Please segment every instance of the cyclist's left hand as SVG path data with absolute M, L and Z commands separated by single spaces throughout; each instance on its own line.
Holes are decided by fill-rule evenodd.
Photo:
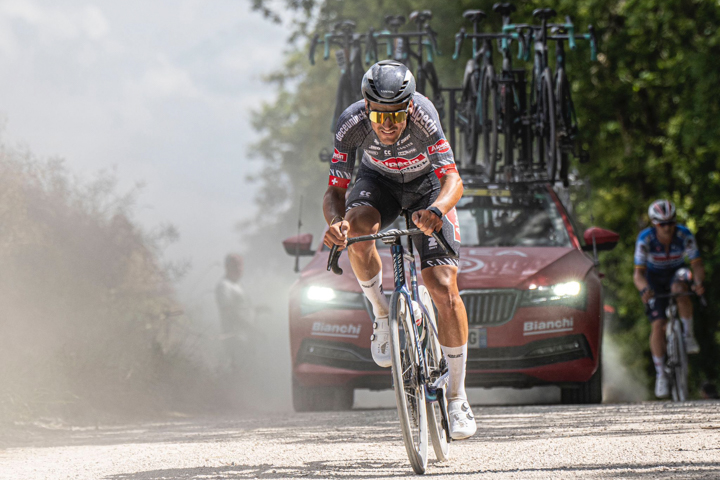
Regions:
M 699 296 L 700 296 L 704 295 L 705 291 L 705 289 L 702 283 L 697 283 L 692 286 L 693 291 Z
M 441 231 L 443 224 L 443 220 L 434 213 L 427 210 L 418 210 L 412 214 L 412 219 L 416 226 L 426 235 L 430 236 L 434 232 Z

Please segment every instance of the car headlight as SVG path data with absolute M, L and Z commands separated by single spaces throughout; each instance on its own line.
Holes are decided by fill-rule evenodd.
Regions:
M 523 292 L 520 307 L 555 306 L 563 306 L 585 310 L 587 293 L 586 288 L 583 282 L 572 281 L 546 286 L 539 286 L 531 284 L 527 290 Z
M 362 293 L 350 292 L 333 289 L 329 287 L 315 286 L 309 286 L 301 291 L 301 315 L 307 315 L 311 313 L 326 309 L 361 310 L 365 310 L 365 306 Z

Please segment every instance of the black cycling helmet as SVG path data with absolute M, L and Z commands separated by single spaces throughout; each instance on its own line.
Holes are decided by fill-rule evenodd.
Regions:
M 392 60 L 383 60 L 373 65 L 364 75 L 361 88 L 363 96 L 366 100 L 376 103 L 386 105 L 394 105 L 406 103 L 410 100 L 415 92 L 416 86 L 415 78 L 408 68 L 402 63 Z

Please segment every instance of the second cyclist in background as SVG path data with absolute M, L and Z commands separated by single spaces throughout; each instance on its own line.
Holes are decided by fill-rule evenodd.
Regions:
M 677 225 L 675 205 L 669 200 L 657 200 L 650 205 L 648 212 L 652 225 L 641 232 L 637 239 L 634 258 L 635 270 L 633 279 L 636 287 L 641 293 L 643 303 L 648 305 L 647 314 L 651 324 L 650 346 L 656 371 L 655 395 L 659 398 L 667 397 L 669 393 L 668 381 L 664 372 L 666 339 L 665 335 L 667 298 L 650 300 L 657 294 L 688 291 L 691 287 L 699 296 L 704 293 L 703 283 L 705 275 L 704 269 L 694 236 L 686 226 Z M 691 354 L 699 352 L 699 346 L 695 338 L 693 328 L 693 307 L 691 299 L 686 296 L 677 298 L 678 307 L 683 326 L 687 351 Z M 686 266 L 684 256 L 689 260 L 692 272 Z

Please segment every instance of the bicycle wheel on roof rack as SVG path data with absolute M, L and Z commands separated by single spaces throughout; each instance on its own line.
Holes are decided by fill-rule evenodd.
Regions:
M 418 91 L 430 99 L 438 112 L 438 117 L 443 124 L 445 109 L 445 101 L 443 96 L 436 71 L 433 62 L 425 62 L 418 72 L 418 78 L 422 72 L 423 85 L 421 89 L 418 82 Z
M 414 328 L 410 314 L 410 307 L 406 296 L 402 293 L 395 291 L 391 296 L 389 317 L 390 343 L 392 366 L 392 376 L 399 418 L 403 439 L 412 468 L 418 474 L 424 473 L 427 466 L 428 436 L 428 423 L 425 399 L 425 390 L 419 379 L 420 367 Z
M 480 130 L 480 124 L 476 113 L 477 99 L 480 82 L 480 74 L 479 70 L 468 67 L 469 72 L 466 76 L 463 87 L 461 100 L 456 113 L 458 127 L 460 134 L 461 165 L 464 167 L 473 167 L 476 163 Z
M 495 80 L 495 75 L 492 66 L 486 66 L 482 73 L 480 95 L 477 107 L 477 116 L 479 117 L 481 125 L 481 138 L 482 144 L 480 149 L 482 156 L 481 164 L 486 175 L 491 182 L 495 181 L 496 169 L 498 153 L 498 143 L 499 135 L 498 117 L 496 109 L 499 108 Z
M 537 139 L 538 157 L 545 172 L 547 180 L 551 183 L 555 182 L 557 167 L 557 152 L 556 129 L 555 102 L 552 85 L 552 81 L 549 69 L 545 68 L 540 79 L 540 94 L 538 99 L 537 114 Z
M 577 131 L 577 127 L 574 115 L 574 107 L 571 96 L 569 83 L 563 68 L 557 70 L 555 82 L 556 92 L 556 105 L 557 127 L 558 131 L 557 138 L 557 147 L 560 165 L 559 178 L 563 183 L 567 188 L 569 182 L 568 176 L 569 172 L 569 153 L 574 151 L 574 138 Z

